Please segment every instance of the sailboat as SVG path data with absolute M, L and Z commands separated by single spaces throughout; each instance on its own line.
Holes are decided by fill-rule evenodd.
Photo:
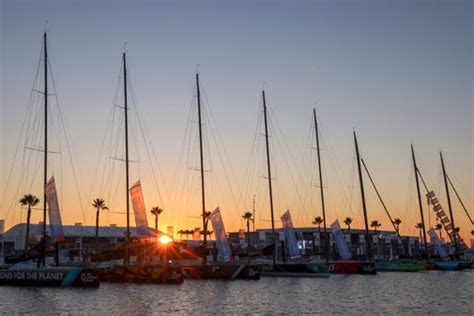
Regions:
M 393 260 L 377 259 L 375 262 L 376 271 L 381 272 L 416 272 L 425 269 L 424 265 L 419 263 L 412 260 Z M 381 204 L 389 220 L 392 225 L 395 232 L 396 232 L 397 242 L 403 243 L 398 228 L 395 223 L 377 187 L 374 181 L 364 160 L 365 159 L 361 159 L 362 164 Z
M 440 151 L 440 157 L 447 200 L 449 212 L 449 218 L 446 214 L 434 192 L 427 190 L 427 196 L 429 204 L 431 205 L 436 216 L 440 221 L 454 246 L 454 250 L 453 259 L 450 258 L 447 251 L 443 251 L 444 246 L 432 233 L 430 235 L 438 251 L 441 260 L 431 260 L 427 262 L 435 269 L 452 271 L 465 269 L 470 267 L 470 263 L 464 262 L 460 260 L 460 254 L 463 249 L 467 248 L 464 242 L 456 229 L 448 184 L 448 178 L 442 153 Z
M 323 229 L 325 237 L 324 239 L 326 243 L 325 247 L 325 253 L 326 261 L 329 265 L 329 271 L 334 274 L 370 274 L 375 273 L 374 267 L 371 262 L 360 260 L 354 260 L 347 246 L 343 233 L 337 219 L 331 226 L 331 233 L 334 238 L 337 247 L 342 260 L 330 260 L 329 249 L 329 236 L 327 232 L 324 192 L 322 173 L 322 161 L 320 153 L 319 131 L 318 126 L 318 122 L 316 113 L 316 109 L 313 109 L 313 115 L 315 130 L 317 158 L 318 158 L 319 184 L 320 190 L 323 221 Z
M 329 277 L 329 269 L 327 263 L 294 261 L 290 260 L 285 262 L 279 261 L 277 255 L 277 247 L 275 227 L 274 217 L 272 184 L 270 151 L 269 144 L 269 140 L 266 99 L 264 90 L 262 93 L 265 130 L 265 136 L 268 180 L 269 196 L 270 210 L 272 229 L 272 242 L 273 252 L 272 263 L 261 263 L 256 265 L 262 276 L 293 277 Z M 281 220 L 285 223 L 283 216 Z M 285 249 L 281 250 L 284 254 Z M 286 234 L 287 240 L 289 235 Z
M 203 146 L 202 127 L 201 104 L 201 96 L 199 78 L 199 74 L 196 74 L 196 87 L 197 95 L 198 117 L 199 137 L 200 159 L 201 188 L 202 212 L 204 239 L 203 243 L 198 250 L 202 257 L 201 261 L 194 260 L 190 261 L 184 261 L 181 263 L 183 272 L 186 277 L 194 279 L 214 279 L 233 280 L 238 279 L 251 280 L 260 279 L 260 274 L 252 267 L 245 263 L 231 261 L 232 256 L 225 233 L 224 226 L 219 207 L 209 214 L 206 210 L 206 203 L 204 169 Z M 209 262 L 208 258 L 207 235 L 207 219 L 211 221 L 216 239 L 218 255 L 224 262 L 220 261 Z
M 42 231 L 43 235 L 40 244 L 40 252 L 37 263 L 29 260 L 27 255 L 26 260 L 17 263 L 5 270 L 0 270 L 0 285 L 27 286 L 72 287 L 98 287 L 100 283 L 97 270 L 92 268 L 70 267 L 59 267 L 58 242 L 64 241 L 58 200 L 54 176 L 48 180 L 48 62 L 47 39 L 46 31 L 43 36 L 44 86 L 42 93 L 44 97 L 44 170 L 43 221 Z M 46 226 L 47 212 L 49 213 L 50 227 L 50 232 L 55 241 L 56 255 L 56 266 L 51 267 L 46 264 L 46 248 L 48 239 Z
M 131 188 L 129 184 L 129 150 L 128 127 L 128 101 L 127 70 L 126 53 L 124 52 L 122 56 L 123 67 L 124 101 L 125 155 L 125 176 L 126 214 L 127 230 L 125 233 L 125 244 L 111 251 L 115 255 L 123 258 L 123 264 L 118 264 L 113 261 L 106 262 L 99 264 L 100 268 L 100 277 L 102 281 L 110 282 L 133 283 L 181 284 L 184 280 L 180 267 L 171 260 L 167 260 L 162 262 L 148 262 L 144 261 L 137 263 L 130 263 L 131 252 L 146 252 L 152 251 L 154 245 L 145 245 L 138 239 L 132 240 L 130 229 L 130 195 L 134 203 L 135 219 L 137 227 L 137 232 L 148 234 L 148 230 L 140 181 L 137 181 Z M 164 249 L 165 252 L 170 249 Z M 171 244 L 168 248 L 172 248 Z

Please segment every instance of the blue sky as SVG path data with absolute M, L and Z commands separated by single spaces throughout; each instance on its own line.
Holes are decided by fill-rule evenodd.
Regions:
M 418 219 L 409 212 L 416 209 L 413 197 L 407 198 L 411 164 L 408 145 L 415 143 L 421 169 L 435 188 L 439 187 L 439 149 L 445 153 L 449 168 L 472 209 L 473 175 L 473 9 L 471 1 L 203 1 L 154 2 L 150 1 L 3 1 L 1 5 L 1 188 L 3 193 L 23 119 L 41 48 L 42 33 L 48 20 L 50 57 L 63 108 L 67 116 L 81 174 L 81 186 L 90 187 L 111 106 L 125 41 L 128 52 L 130 72 L 140 108 L 145 118 L 167 180 L 172 176 L 185 128 L 194 81 L 194 74 L 198 68 L 234 173 L 243 175 L 250 153 L 251 142 L 261 104 L 260 95 L 262 87 L 266 89 L 269 101 L 297 165 L 305 150 L 305 137 L 310 126 L 312 108 L 316 103 L 325 135 L 338 161 L 327 161 L 328 168 L 340 169 L 343 183 L 349 182 L 353 158 L 352 129 L 356 129 L 360 138 L 362 152 L 396 214 L 411 223 Z M 347 213 L 338 202 L 337 182 L 328 174 L 328 200 L 334 210 L 331 219 Z M 298 225 L 311 225 L 308 220 L 319 211 L 315 202 L 315 210 L 294 211 Z M 291 192 L 277 198 L 278 209 L 293 208 Z M 227 215 L 228 222 L 241 223 L 239 211 L 232 209 L 232 217 Z M 260 197 L 259 206 L 264 213 L 268 207 L 265 195 Z M 371 210 L 383 221 L 379 206 L 374 201 Z M 224 204 L 228 196 L 209 201 L 211 205 Z M 77 215 L 66 215 L 68 221 L 88 221 Z M 465 231 L 470 229 L 460 210 L 458 214 Z M 226 208 L 249 208 L 250 196 L 243 204 Z M 361 215 L 354 210 L 353 216 L 361 223 Z M 167 219 L 178 227 L 178 217 Z M 354 209 L 358 211 L 360 202 L 354 199 Z M 237 187 L 246 181 L 238 176 Z M 279 182 L 290 182 L 282 174 Z M 122 221 L 117 216 L 112 222 Z M 216 172 L 216 178 L 225 178 Z

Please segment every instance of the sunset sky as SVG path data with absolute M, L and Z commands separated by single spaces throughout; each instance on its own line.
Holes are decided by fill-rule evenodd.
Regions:
M 41 52 L 43 31 L 47 30 L 50 61 L 61 111 L 67 121 L 65 142 L 57 105 L 51 95 L 51 151 L 62 152 L 51 154 L 50 173 L 57 179 L 64 224 L 95 222 L 92 198 L 103 197 L 111 210 L 101 218 L 101 225 L 125 225 L 125 195 L 124 172 L 123 155 L 121 109 L 121 66 L 122 52 L 126 49 L 135 102 L 131 102 L 131 185 L 140 178 L 144 189 L 146 207 L 159 206 L 166 210 L 160 217 L 160 228 L 190 229 L 200 226 L 201 209 L 197 133 L 195 93 L 195 72 L 200 72 L 203 93 L 207 209 L 220 206 L 228 232 L 244 228 L 243 213 L 252 209 L 252 197 L 256 196 L 256 228 L 271 227 L 264 150 L 261 91 L 265 89 L 270 107 L 272 168 L 274 174 L 276 227 L 281 227 L 280 216 L 289 208 L 296 226 L 311 226 L 312 218 L 321 214 L 311 110 L 316 107 L 319 116 L 328 223 L 349 216 L 355 219 L 352 227 L 362 227 L 363 223 L 352 132 L 357 131 L 361 152 L 393 216 L 402 219 L 401 234 L 417 235 L 415 227 L 419 217 L 409 144 L 414 144 L 420 171 L 447 211 L 446 196 L 442 180 L 439 150 L 443 152 L 449 173 L 472 217 L 474 204 L 473 137 L 473 1 L 99 1 L 18 1 L 0 0 L 0 91 L 1 95 L 0 164 L 0 214 L 8 228 L 26 218 L 17 201 L 23 194 L 33 193 L 42 199 L 41 153 L 23 147 L 42 148 L 42 135 L 41 102 L 29 102 Z M 369 182 L 365 176 L 369 218 L 380 220 L 383 229 L 392 228 Z M 469 239 L 472 226 L 452 191 L 455 217 L 464 237 Z M 435 225 L 434 216 L 423 197 L 426 219 Z M 40 211 L 34 211 L 32 223 L 40 221 Z M 20 134 L 25 121 L 26 129 L 31 134 Z

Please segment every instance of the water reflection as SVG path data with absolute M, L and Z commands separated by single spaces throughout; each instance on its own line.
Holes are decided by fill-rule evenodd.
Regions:
M 398 314 L 429 313 L 444 314 L 456 312 L 470 314 L 474 308 L 474 269 L 460 272 L 449 272 L 429 271 L 417 273 L 381 273 L 367 276 L 355 275 L 350 276 L 334 275 L 327 279 L 263 278 L 259 281 L 200 281 L 188 280 L 182 285 L 131 285 L 103 283 L 99 289 L 73 289 L 0 287 L 0 305 L 2 313 L 69 314 L 130 315 L 169 314 L 187 314 L 191 313 L 210 314 L 281 313 L 297 314 L 306 313 L 342 313 L 359 314 L 363 313 Z

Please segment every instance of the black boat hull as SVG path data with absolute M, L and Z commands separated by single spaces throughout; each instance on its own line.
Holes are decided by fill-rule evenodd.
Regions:
M 61 287 L 90 287 L 94 288 L 99 287 L 100 282 L 99 278 L 99 274 L 96 269 L 84 268 L 32 268 L 28 269 L 6 270 L 0 271 L 0 285 L 21 286 Z
M 100 280 L 104 282 L 127 283 L 150 284 L 182 284 L 184 281 L 183 274 L 180 268 L 181 267 L 164 264 L 137 264 L 133 265 L 119 265 L 107 268 L 100 268 Z
M 329 277 L 329 269 L 327 264 L 317 263 L 276 263 L 275 265 L 271 264 L 259 264 L 255 266 L 258 270 L 262 276 L 283 277 L 306 277 L 321 278 L 325 278 Z
M 259 272 L 250 266 L 246 264 L 224 264 L 215 263 L 211 264 L 197 265 L 182 266 L 183 273 L 186 278 L 204 280 L 208 279 L 221 280 L 259 280 L 260 276 Z

